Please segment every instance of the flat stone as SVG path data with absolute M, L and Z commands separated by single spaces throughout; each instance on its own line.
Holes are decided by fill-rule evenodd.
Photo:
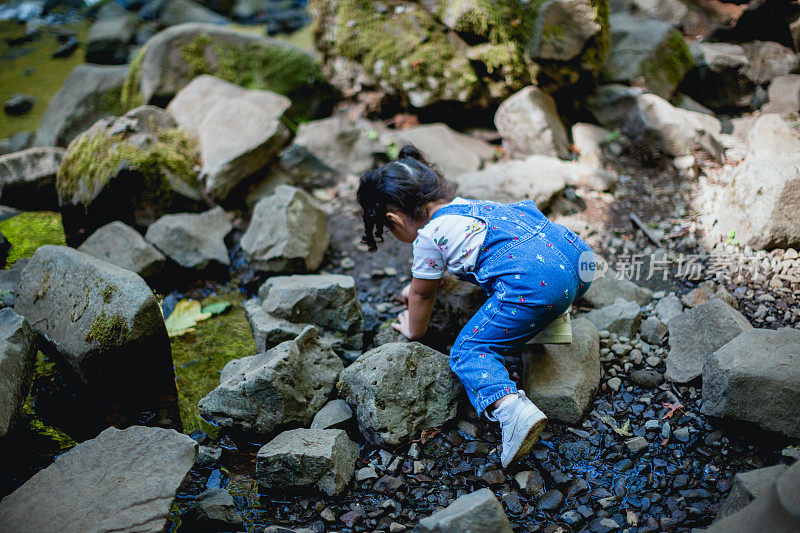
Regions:
M 179 487 L 194 463 L 199 445 L 189 437 L 172 430 L 134 426 L 122 431 L 112 427 L 105 430 L 95 438 L 83 442 L 56 458 L 53 464 L 40 471 L 14 492 L 0 501 L 0 521 L 8 531 L 49 531 L 56 524 L 65 531 L 86 531 L 161 532 L 167 529 L 170 512 Z M 47 505 L 42 505 L 42 495 L 46 495 Z
M 586 319 L 594 323 L 598 330 L 606 330 L 613 333 L 631 338 L 635 336 L 641 322 L 641 313 L 640 306 L 635 302 L 625 300 L 621 298 L 617 298 L 613 304 L 592 311 L 582 316 Z
M 353 414 L 352 410 L 345 400 L 340 399 L 336 399 L 328 402 L 314 417 L 311 424 L 310 429 L 342 429 L 347 423 L 353 419 Z
M 233 498 L 227 490 L 219 488 L 211 488 L 197 496 L 185 513 L 181 515 L 181 526 L 190 529 L 201 529 L 209 531 L 242 530 L 242 517 L 234 502 Z
M 145 236 L 156 248 L 183 268 L 204 271 L 219 271 L 230 264 L 228 253 L 224 238 L 233 228 L 224 210 L 219 206 L 200 214 L 187 213 L 164 215 L 149 227 Z
M 129 226 L 119 221 L 115 221 L 99 228 L 85 241 L 78 247 L 79 251 L 136 273 L 150 283 L 161 275 L 166 265 L 167 259 L 161 252 L 143 238 L 141 234 Z
M 620 278 L 607 271 L 606 275 L 600 276 L 593 280 L 589 288 L 582 297 L 593 307 L 599 308 L 611 305 L 619 298 L 629 301 L 635 302 L 641 306 L 645 305 L 652 300 L 653 291 L 647 288 L 641 287 L 629 280 L 624 278 Z

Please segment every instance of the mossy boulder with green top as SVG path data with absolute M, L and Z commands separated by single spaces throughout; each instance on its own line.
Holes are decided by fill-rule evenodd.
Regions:
M 122 93 L 122 105 L 128 109 L 144 104 L 165 105 L 196 76 L 209 74 L 249 89 L 268 90 L 288 97 L 294 103 L 287 113 L 293 120 L 308 119 L 327 114 L 334 101 L 334 91 L 324 78 L 318 61 L 315 57 L 284 42 L 211 24 L 187 23 L 168 28 L 151 37 L 132 62 Z
M 447 101 L 478 107 L 490 106 L 532 82 L 550 83 L 554 88 L 575 83 L 586 73 L 597 72 L 604 60 L 608 47 L 608 0 L 536 0 L 527 2 L 515 0 L 426 0 L 421 2 L 399 1 L 385 2 L 381 10 L 368 0 L 311 0 L 310 7 L 314 20 L 314 35 L 317 48 L 321 51 L 325 72 L 346 95 L 365 91 L 385 92 L 404 103 L 419 108 Z
M 57 174 L 56 185 L 67 242 L 73 245 L 78 245 L 99 227 L 116 219 L 142 230 L 165 213 L 193 211 L 200 207 L 201 193 L 198 177 L 200 161 L 196 139 L 178 127 L 173 118 L 164 110 L 150 106 L 143 106 L 130 111 L 121 117 L 110 117 L 100 120 L 70 144 Z
M 169 340 L 161 311 L 155 296 L 141 277 L 134 273 L 65 246 L 45 245 L 38 249 L 22 271 L 16 288 L 15 311 L 27 319 L 37 334 L 42 351 L 61 364 L 84 383 L 111 401 L 123 406 L 154 408 L 165 397 L 176 397 L 174 377 Z

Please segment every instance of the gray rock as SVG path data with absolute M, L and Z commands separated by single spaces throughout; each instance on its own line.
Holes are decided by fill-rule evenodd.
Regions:
M 10 153 L 24 150 L 31 147 L 36 132 L 24 131 L 18 131 L 7 138 L 0 139 L 0 155 L 4 155 Z
M 731 107 L 747 107 L 752 103 L 757 85 L 751 74 L 749 58 L 742 46 L 728 43 L 710 43 L 700 42 L 692 44 L 691 49 L 695 66 L 687 75 L 682 85 L 682 90 L 700 103 L 712 109 Z
M 270 278 L 260 287 L 258 294 L 263 301 L 262 308 L 269 314 L 297 323 L 311 323 L 323 328 L 348 335 L 357 335 L 363 330 L 363 316 L 355 288 L 355 281 L 351 276 L 332 274 L 278 276 Z
M 324 212 L 318 207 L 316 201 L 304 191 L 288 186 L 279 186 L 273 195 L 261 200 L 256 204 L 250 225 L 241 240 L 241 245 L 251 264 L 256 270 L 264 272 L 304 272 L 316 270 L 321 263 L 330 239 Z
M 707 415 L 755 424 L 767 430 L 779 432 L 794 438 L 800 437 L 800 420 L 797 415 L 797 410 L 800 406 L 800 331 L 792 328 L 783 328 L 776 330 L 748 329 L 719 348 L 707 358 L 703 367 L 703 399 L 702 412 Z
M 774 41 L 752 41 L 741 45 L 750 62 L 747 71 L 747 76 L 757 84 L 766 84 L 778 77 L 787 75 L 796 71 L 800 65 L 800 59 L 794 51 Z
M 162 395 L 176 395 L 170 345 L 160 307 L 153 293 L 141 277 L 134 273 L 64 246 L 45 245 L 38 249 L 22 271 L 17 286 L 15 309 L 29 321 L 39 337 L 41 349 L 72 369 L 83 382 L 98 388 L 114 400 L 127 404 L 140 399 L 144 402 L 157 402 Z
M 264 311 L 261 300 L 254 298 L 244 302 L 244 308 L 255 342 L 257 350 L 263 352 L 268 350 L 287 340 L 292 340 L 298 336 L 308 324 L 300 323 L 295 323 L 279 318 Z
M 571 424 L 578 424 L 592 401 L 599 387 L 601 372 L 598 331 L 594 324 L 584 318 L 579 318 L 572 321 L 572 343 L 565 345 L 526 345 L 522 358 L 524 363 L 522 383 L 526 394 L 548 417 Z
M 639 369 L 631 372 L 630 377 L 633 383 L 644 388 L 655 389 L 665 380 L 663 376 L 660 372 L 653 370 Z
M 781 475 L 789 468 L 785 465 L 780 464 L 773 466 L 739 473 L 734 476 L 732 487 L 722 506 L 718 511 L 715 521 L 718 521 L 740 510 L 745 507 L 756 498 L 769 491 L 777 479 Z
M 669 98 L 693 64 L 692 56 L 679 31 L 673 28 L 671 24 L 660 21 L 637 18 L 623 13 L 618 13 L 610 16 L 611 34 L 611 50 L 602 71 L 603 79 L 607 82 L 624 82 L 628 83 L 642 77 L 647 91 L 663 98 Z
M 200 143 L 200 155 L 203 167 L 201 175 L 205 190 L 223 201 L 239 183 L 271 162 L 290 138 L 290 131 L 281 122 L 281 118 L 292 103 L 289 99 L 273 92 L 258 90 L 248 90 L 213 76 L 202 75 L 195 78 L 177 93 L 167 108 L 181 127 L 197 137 Z
M 773 113 L 785 116 L 800 111 L 800 75 L 796 74 L 790 74 L 777 77 L 769 84 L 768 93 L 769 102 L 761 108 L 764 113 Z
M 534 29 L 528 42 L 525 47 L 526 55 L 535 61 L 542 60 L 556 60 L 565 61 L 573 59 L 581 53 L 589 40 L 599 34 L 601 30 L 597 10 L 591 3 L 587 2 L 568 0 L 557 0 L 544 3 L 539 10 Z
M 594 93 L 586 98 L 586 105 L 588 109 L 601 125 L 612 130 L 621 130 L 628 116 L 636 104 L 636 99 L 642 92 L 641 88 L 615 84 L 599 85 Z
M 752 122 L 746 136 L 747 149 L 750 155 L 758 157 L 782 156 L 800 151 L 800 135 L 790 122 L 782 119 L 779 115 L 767 113 L 759 116 Z
M 32 109 L 36 99 L 30 95 L 20 93 L 16 93 L 4 103 L 4 112 L 10 116 L 18 116 L 26 114 Z
M 511 533 L 512 528 L 502 506 L 490 489 L 483 488 L 477 491 L 462 496 L 453 501 L 450 505 L 434 514 L 421 520 L 413 530 L 418 533 L 459 533 L 468 531 L 472 533 Z
M 222 449 L 218 448 L 200 445 L 198 456 L 195 463 L 201 466 L 210 466 L 216 464 L 220 459 L 222 455 Z
M 662 322 L 667 323 L 676 316 L 680 315 L 683 311 L 683 306 L 679 298 L 675 294 L 670 294 L 659 300 L 654 308 L 654 312 Z
M 266 492 L 283 491 L 300 491 L 315 488 L 330 496 L 336 495 L 344 489 L 352 478 L 359 453 L 359 446 L 350 439 L 345 431 L 338 429 L 295 429 L 281 433 L 259 450 L 256 459 L 256 477 L 260 488 Z
M 494 158 L 494 150 L 491 144 L 458 132 L 443 123 L 421 125 L 403 130 L 390 130 L 382 135 L 384 145 L 394 141 L 398 147 L 408 144 L 413 144 L 423 152 L 433 164 L 437 165 L 448 179 L 453 179 L 462 174 L 476 171 L 483 167 L 484 163 L 490 161 Z
M 308 326 L 296 339 L 284 342 L 265 353 L 231 361 L 221 370 L 220 385 L 197 403 L 202 415 L 223 427 L 234 431 L 269 438 L 283 428 L 291 426 L 307 426 L 327 401 L 343 367 L 341 360 L 330 347 L 320 342 L 316 328 Z
M 55 185 L 56 174 L 60 165 L 65 150 L 61 148 L 51 147 L 47 148 L 30 148 L 17 152 L 0 156 L 0 202 L 5 205 L 25 210 L 56 210 L 58 206 Z
M 210 270 L 227 267 L 230 263 L 224 238 L 233 228 L 224 210 L 218 206 L 201 214 L 186 213 L 162 216 L 149 227 L 145 236 L 155 247 L 182 267 L 197 270 Z
M 115 102 L 114 93 L 120 91 L 129 70 L 127 66 L 98 66 L 86 64 L 75 67 L 51 101 L 42 119 L 33 144 L 40 147 L 55 146 L 66 147 L 72 140 L 101 118 L 113 114 Z
M 162 4 L 158 19 L 163 26 L 172 26 L 185 23 L 198 23 L 217 24 L 224 25 L 232 22 L 225 17 L 192 0 L 168 0 Z
M 503 140 L 503 147 L 514 157 L 524 157 L 536 154 L 568 158 L 570 154 L 566 130 L 559 116 L 553 98 L 538 87 L 530 86 L 519 91 L 502 102 L 498 108 L 494 118 L 495 125 Z
M 691 155 L 697 147 L 706 148 L 709 141 L 705 137 L 713 137 L 721 132 L 721 123 L 715 117 L 674 107 L 667 101 L 653 94 L 646 94 L 636 96 L 636 103 L 623 126 L 624 132 L 633 139 L 646 144 L 651 149 L 664 151 L 673 156 Z
M 14 532 L 51 530 L 54 524 L 66 531 L 86 531 L 159 532 L 167 529 L 170 512 L 179 487 L 194 463 L 198 446 L 194 440 L 173 430 L 134 426 L 121 431 L 112 427 L 105 430 L 95 438 L 83 442 L 56 458 L 54 463 L 37 473 L 14 492 L 0 501 L 0 518 L 5 530 Z M 47 505 L 42 505 L 42 496 L 46 495 Z
M 311 424 L 310 429 L 343 429 L 353 417 L 353 411 L 344 399 L 336 399 L 328 402 L 314 417 Z
M 616 183 L 617 177 L 614 172 L 596 168 L 543 155 L 533 155 L 521 160 L 508 160 L 492 164 L 479 171 L 462 174 L 452 180 L 457 186 L 460 195 L 469 198 L 511 203 L 527 199 L 533 199 L 541 209 L 546 209 L 560 192 L 568 185 L 594 190 L 610 190 Z M 530 175 L 536 175 L 538 179 L 532 180 Z
M 542 493 L 544 489 L 544 481 L 538 471 L 532 470 L 527 470 L 516 473 L 514 477 L 521 490 L 529 497 L 535 497 Z
M 378 445 L 400 445 L 415 437 L 418 432 L 426 428 L 439 426 L 455 416 L 457 405 L 463 394 L 463 388 L 449 367 L 448 356 L 415 342 L 411 343 L 388 343 L 368 351 L 343 371 L 337 384 L 338 393 L 354 408 L 361 432 L 369 442 Z
M 576 123 L 571 128 L 573 143 L 578 152 L 578 162 L 593 167 L 602 168 L 602 159 L 603 155 L 602 146 L 611 139 L 611 131 L 603 127 L 587 123 Z
M 0 439 L 5 436 L 14 425 L 20 413 L 28 394 L 33 374 L 37 351 L 36 336 L 29 323 L 22 317 L 9 308 L 0 309 Z
M 743 315 L 719 299 L 714 298 L 691 309 L 674 318 L 668 322 L 670 351 L 666 359 L 666 380 L 685 383 L 694 379 L 702 374 L 704 362 L 718 349 L 733 339 L 742 332 L 753 328 Z
M 221 531 L 244 530 L 241 514 L 236 507 L 232 496 L 227 490 L 220 488 L 211 488 L 198 495 L 181 517 L 181 529 L 186 529 L 190 531 Z
M 584 294 L 583 299 L 593 307 L 601 307 L 612 305 L 617 298 L 635 302 L 640 306 L 644 306 L 652 300 L 653 291 L 649 289 L 642 287 L 623 277 L 618 277 L 609 272 L 602 276 L 594 279 L 586 293 Z
M 641 320 L 641 313 L 640 306 L 635 302 L 625 300 L 621 298 L 616 298 L 613 304 L 592 311 L 582 316 L 596 325 L 598 330 L 606 330 L 612 333 L 626 337 L 633 338 L 638 330 Z
M 744 533 L 754 531 L 764 531 L 788 533 L 800 530 L 800 461 L 797 461 L 776 479 L 775 483 L 768 488 L 748 505 L 742 509 L 713 524 L 706 532 L 715 533 Z
M 134 272 L 150 283 L 162 273 L 166 263 L 167 258 L 132 228 L 121 222 L 115 221 L 100 228 L 78 247 L 78 251 Z
M 643 340 L 648 343 L 657 345 L 661 343 L 665 337 L 668 331 L 668 325 L 655 317 L 648 317 L 647 319 L 641 322 L 640 333 Z
M 649 447 L 649 443 L 646 438 L 642 437 L 634 437 L 625 441 L 626 447 L 632 455 L 634 455 Z
M 129 45 L 132 41 L 139 23 L 138 17 L 132 13 L 127 13 L 114 17 L 100 18 L 91 26 L 86 43 L 86 61 L 90 63 L 107 64 L 122 64 L 127 61 Z

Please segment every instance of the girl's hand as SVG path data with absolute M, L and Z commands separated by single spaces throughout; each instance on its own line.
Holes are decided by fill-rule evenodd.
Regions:
M 409 311 L 405 310 L 398 315 L 398 321 L 391 324 L 392 327 L 403 335 L 410 340 L 413 340 L 413 336 L 409 328 Z
M 404 287 L 401 292 L 401 298 L 403 303 L 407 308 L 408 306 L 409 296 L 411 287 L 410 283 Z

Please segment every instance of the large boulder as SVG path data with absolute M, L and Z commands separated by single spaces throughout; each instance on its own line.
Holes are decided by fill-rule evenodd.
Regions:
M 200 155 L 203 167 L 201 177 L 205 190 L 222 200 L 243 180 L 267 165 L 290 138 L 290 131 L 281 121 L 283 114 L 291 105 L 290 99 L 278 94 L 261 90 L 248 90 L 213 76 L 202 75 L 195 78 L 177 93 L 167 108 L 181 128 L 198 138 Z
M 14 492 L 0 501 L 0 517 L 4 530 L 11 532 L 40 531 L 51 530 L 56 523 L 63 531 L 89 531 L 158 532 L 167 530 L 171 510 L 178 490 L 197 456 L 198 444 L 189 437 L 172 430 L 135 426 L 124 430 L 108 428 L 95 438 L 83 442 L 56 458 L 54 463 L 37 473 Z
M 145 236 L 155 247 L 183 268 L 204 271 L 223 271 L 230 263 L 224 238 L 234 228 L 224 210 L 219 206 L 200 214 L 188 213 L 165 215 L 149 226 Z
M 618 335 L 633 338 L 638 330 L 641 322 L 641 312 L 640 305 L 633 301 L 629 301 L 622 298 L 616 298 L 612 304 L 591 311 L 582 316 L 594 324 L 598 330 L 605 330 Z
M 78 247 L 79 251 L 136 273 L 150 284 L 161 275 L 168 259 L 150 243 L 145 240 L 140 233 L 122 222 L 116 221 L 99 228 L 85 241 Z
M 692 43 L 691 50 L 696 65 L 686 76 L 681 86 L 681 90 L 705 106 L 714 109 L 734 107 L 748 107 L 753 101 L 757 85 L 751 74 L 749 58 L 742 46 L 728 43 Z
M 329 245 L 330 237 L 324 213 L 310 195 L 299 189 L 283 185 L 276 188 L 275 193 L 259 201 L 255 206 L 250 224 L 241 241 L 241 245 L 251 265 L 258 271 L 275 273 L 282 272 L 305 272 L 317 270 Z
M 262 492 L 304 491 L 316 489 L 329 496 L 335 496 L 343 490 L 352 478 L 359 453 L 359 446 L 349 438 L 346 432 L 340 429 L 296 429 L 283 432 L 259 449 L 256 459 L 256 478 Z
M 483 167 L 484 163 L 493 159 L 494 151 L 492 145 L 480 140 L 458 132 L 441 123 L 422 125 L 403 130 L 391 131 L 383 135 L 383 139 L 389 143 L 394 142 L 398 148 L 406 144 L 413 144 L 423 152 L 431 163 L 436 164 L 448 179 L 452 179 L 464 173 L 475 171 Z
M 329 0 L 315 0 L 310 3 L 310 10 L 314 17 L 316 48 L 322 53 L 324 69 L 345 95 L 359 94 L 367 99 L 381 93 L 416 108 L 454 102 L 474 107 L 489 107 L 538 79 L 555 86 L 575 84 L 587 70 L 590 75 L 598 70 L 606 55 L 608 43 L 608 1 L 581 0 L 544 2 L 526 2 L 515 0 L 499 3 L 486 0 L 463 2 L 436 0 L 422 2 L 402 1 L 392 9 L 375 9 L 371 1 L 337 2 Z
M 520 158 L 536 154 L 566 158 L 570 156 L 569 143 L 566 130 L 559 116 L 553 97 L 537 87 L 529 86 L 511 96 L 500 104 L 494 117 L 495 126 L 502 137 L 505 150 L 514 157 Z
M 229 24 L 231 21 L 225 17 L 198 3 L 191 0 L 168 0 L 163 3 L 159 13 L 158 19 L 161 24 L 165 26 L 172 26 L 185 23 Z
M 333 101 L 331 90 L 321 71 L 317 60 L 309 54 L 281 41 L 212 24 L 186 23 L 167 28 L 151 37 L 131 64 L 122 103 L 128 108 L 147 103 L 164 105 L 195 77 L 206 73 L 247 88 L 271 91 L 288 97 L 294 105 L 288 113 L 295 119 L 309 119 L 327 112 Z
M 800 406 L 800 331 L 792 328 L 782 328 L 777 330 L 748 329 L 714 352 L 705 362 L 703 369 L 703 399 L 702 412 L 707 415 L 738 421 L 753 423 L 767 430 L 779 432 L 793 438 L 800 438 L 800 420 L 796 414 Z
M 680 32 L 667 23 L 661 21 L 642 19 L 618 12 L 610 17 L 611 33 L 611 48 L 608 59 L 603 68 L 603 76 L 607 82 L 630 82 L 642 78 L 647 91 L 663 98 L 669 98 L 693 64 L 692 55 Z
M 483 488 L 474 492 L 461 496 L 455 500 L 447 507 L 421 520 L 413 530 L 419 533 L 459 533 L 467 531 L 471 533 L 511 533 L 513 530 L 500 502 L 489 488 Z
M 73 139 L 86 130 L 98 120 L 106 116 L 118 114 L 120 93 L 128 72 L 128 66 L 99 66 L 83 64 L 75 67 L 51 101 L 41 121 L 33 144 L 40 147 L 53 146 L 66 147 Z
M 607 190 L 612 188 L 618 179 L 614 172 L 596 168 L 543 155 L 534 155 L 522 160 L 508 160 L 488 165 L 482 170 L 462 174 L 451 181 L 456 184 L 460 195 L 469 198 L 511 203 L 529 199 L 534 200 L 539 208 L 545 210 L 562 190 L 568 185 L 594 190 Z
M 744 331 L 753 328 L 743 315 L 718 298 L 713 298 L 695 307 L 687 310 L 680 315 L 673 318 L 668 322 L 670 351 L 667 356 L 665 378 L 671 381 L 686 383 L 702 375 L 704 362 L 716 351 Z
M 766 84 L 778 77 L 784 76 L 797 71 L 800 66 L 800 58 L 793 50 L 773 41 L 754 41 L 741 44 L 749 60 L 748 76 L 757 84 Z
M 419 343 L 398 343 L 384 344 L 365 353 L 343 371 L 337 386 L 339 393 L 355 410 L 361 432 L 369 442 L 378 445 L 396 446 L 406 443 L 425 428 L 439 426 L 455 416 L 458 403 L 463 394 L 463 388 L 450 369 L 447 356 Z
M 48 147 L 44 148 L 31 148 L 5 155 L 0 155 L 0 204 L 25 210 L 56 210 L 58 205 L 55 184 L 55 178 L 63 157 L 65 150 L 57 147 Z
M 268 313 L 290 321 L 315 324 L 322 328 L 348 335 L 355 335 L 361 333 L 363 326 L 363 317 L 355 286 L 355 280 L 349 276 L 333 274 L 278 276 L 268 279 L 260 288 L 258 294 L 263 302 L 262 308 Z
M 800 530 L 800 461 L 797 461 L 777 478 L 767 489 L 744 508 L 715 523 L 705 531 L 709 533 L 746 533 L 754 531 L 767 531 L 779 533 L 792 533 Z
M 523 371 L 522 384 L 527 396 L 549 417 L 573 425 L 579 424 L 592 401 L 600 385 L 601 371 L 598 330 L 590 320 L 579 318 L 572 322 L 572 343 L 563 345 L 553 344 L 538 345 L 526 344 L 523 355 Z
M 126 12 L 117 16 L 100 18 L 91 26 L 86 43 L 86 61 L 90 63 L 107 64 L 113 65 L 126 63 L 129 52 L 129 45 L 132 41 L 139 23 L 139 19 L 135 14 Z
M 317 411 L 326 403 L 343 368 L 341 360 L 329 346 L 321 342 L 316 328 L 309 326 L 293 340 L 287 341 L 264 353 L 231 361 L 221 370 L 220 385 L 199 401 L 198 406 L 203 416 L 229 431 L 269 438 L 282 429 L 288 427 L 309 425 Z
M 721 133 L 721 122 L 712 116 L 675 107 L 665 100 L 654 94 L 645 93 L 638 96 L 634 107 L 623 125 L 624 132 L 633 139 L 642 142 L 651 150 L 661 150 L 673 156 L 691 155 L 694 149 L 707 147 L 706 137 Z
M 0 439 L 5 436 L 13 426 L 20 413 L 28 394 L 33 373 L 37 350 L 35 333 L 28 322 L 22 317 L 9 308 L 0 309 Z
M 143 106 L 132 110 L 120 117 L 111 117 L 100 120 L 70 144 L 58 172 L 56 184 L 67 242 L 77 246 L 99 227 L 118 219 L 140 230 L 145 228 L 165 213 L 195 210 L 201 198 L 196 168 L 199 164 L 196 139 L 179 128 L 172 117 L 162 109 L 150 106 Z
M 64 246 L 45 245 L 38 249 L 22 271 L 16 289 L 15 310 L 29 321 L 39 337 L 41 349 L 71 369 L 82 381 L 124 405 L 138 406 L 158 402 L 162 396 L 176 396 L 170 345 L 160 307 L 153 293 L 141 277 L 129 271 Z
M 777 478 L 785 472 L 788 467 L 783 464 L 781 464 L 740 473 L 737 473 L 734 477 L 730 491 L 723 505 L 719 510 L 715 520 L 719 520 L 738 511 L 748 505 L 751 501 L 770 490 Z

